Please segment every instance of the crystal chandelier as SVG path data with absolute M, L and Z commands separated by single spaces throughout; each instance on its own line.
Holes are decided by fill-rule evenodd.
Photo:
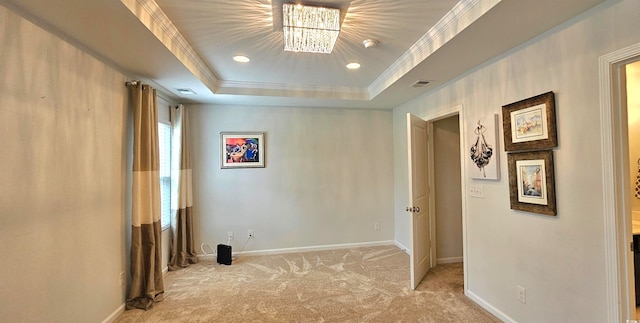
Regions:
M 284 50 L 287 51 L 321 53 L 331 53 L 340 32 L 340 13 L 339 9 L 309 6 L 297 4 L 283 4 L 283 14 Z

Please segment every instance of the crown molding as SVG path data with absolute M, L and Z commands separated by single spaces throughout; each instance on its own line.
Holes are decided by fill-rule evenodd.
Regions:
M 170 20 L 154 0 L 120 0 L 170 52 L 195 76 L 207 87 L 214 93 L 217 91 L 219 81 L 212 71 Z
M 459 2 L 445 15 L 424 35 L 380 75 L 368 88 L 371 98 L 374 98 L 386 89 L 392 85 L 452 39 L 460 33 L 501 1 L 502 0 L 463 0 Z
M 356 100 L 370 100 L 370 96 L 366 88 L 324 86 L 252 82 L 227 81 L 216 78 L 213 72 L 179 31 L 154 0 L 120 0 L 166 48 L 198 79 L 215 94 L 224 94 L 291 97 Z
M 303 98 L 343 99 L 344 100 L 365 100 L 369 102 L 370 98 L 367 88 L 351 87 L 323 86 L 290 84 L 280 83 L 248 82 L 230 81 L 222 80 L 218 82 L 219 86 L 217 94 L 253 95 L 264 96 L 296 97 Z
M 212 70 L 183 36 L 154 0 L 120 0 L 143 24 L 180 62 L 214 94 L 223 94 L 309 98 L 337 99 L 350 100 L 363 100 L 370 101 L 392 85 L 469 26 L 502 0 L 463 0 L 458 3 L 424 35 L 403 54 L 372 83 L 366 88 L 338 87 L 323 85 L 297 85 L 277 83 L 247 82 L 221 80 L 217 78 Z

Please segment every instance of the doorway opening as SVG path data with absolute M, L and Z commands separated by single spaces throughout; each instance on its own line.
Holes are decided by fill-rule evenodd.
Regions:
M 433 154 L 433 181 L 435 226 L 435 234 L 434 245 L 435 253 L 433 257 L 435 261 L 434 265 L 463 262 L 462 215 L 461 161 L 459 116 L 456 115 L 437 120 L 432 122 Z
M 639 317 L 640 311 L 640 269 L 640 59 L 634 62 L 626 64 L 624 71 L 624 80 L 626 92 L 626 107 L 622 105 L 622 109 L 626 108 L 628 149 L 629 167 L 627 172 L 630 183 L 629 203 L 630 207 L 632 224 L 631 227 L 631 233 L 633 236 L 633 258 L 629 261 L 633 263 L 632 275 L 630 275 L 628 284 L 635 286 L 635 293 L 630 298 L 635 299 L 635 318 Z
M 437 114 L 418 117 L 408 114 L 409 166 L 410 205 L 415 199 L 415 191 L 427 191 L 428 202 L 423 205 L 428 207 L 428 220 L 422 225 L 416 220 L 424 216 L 419 212 L 412 211 L 411 288 L 416 288 L 428 270 L 439 264 L 462 263 L 464 293 L 468 285 L 465 247 L 466 241 L 465 232 L 465 206 L 463 202 L 464 187 L 466 187 L 462 169 L 464 152 L 461 138 L 463 138 L 461 105 Z M 416 136 L 420 129 L 424 129 L 428 139 L 417 141 Z M 415 266 L 425 261 L 425 252 L 428 253 L 428 267 Z M 418 184 L 425 185 L 426 189 L 415 189 Z M 415 156 L 424 156 L 424 163 Z M 421 178 L 423 183 L 417 183 L 416 178 Z M 422 176 L 414 176 L 414 174 L 427 173 Z M 416 145 L 418 141 L 422 141 L 421 145 Z M 428 241 L 420 241 L 427 237 Z
M 636 318 L 635 268 L 634 262 L 632 204 L 634 196 L 632 189 L 631 168 L 630 159 L 640 158 L 640 156 L 631 156 L 630 123 L 632 113 L 629 108 L 627 92 L 638 92 L 638 90 L 627 91 L 627 68 L 632 63 L 640 61 L 640 43 L 599 57 L 600 77 L 600 107 L 602 138 L 602 154 L 603 196 L 605 227 L 605 247 L 608 313 L 608 321 L 617 322 Z

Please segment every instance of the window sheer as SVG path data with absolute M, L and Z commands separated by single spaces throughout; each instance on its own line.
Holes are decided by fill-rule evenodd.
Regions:
M 161 197 L 161 224 L 163 230 L 170 227 L 171 197 L 171 126 L 160 122 L 158 125 L 159 149 L 160 165 L 160 175 Z

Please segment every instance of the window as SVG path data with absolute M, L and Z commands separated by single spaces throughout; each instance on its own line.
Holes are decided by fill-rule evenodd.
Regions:
M 169 228 L 170 225 L 171 199 L 171 126 L 163 123 L 158 123 L 159 150 L 160 168 L 161 205 L 161 222 L 162 230 Z

